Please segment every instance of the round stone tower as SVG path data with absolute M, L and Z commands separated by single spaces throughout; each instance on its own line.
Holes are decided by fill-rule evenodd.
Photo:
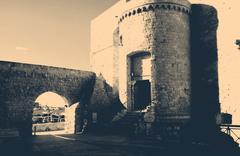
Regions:
M 122 0 L 123 5 L 125 10 L 119 18 L 119 90 L 120 100 L 127 105 L 128 110 L 132 111 L 137 110 L 142 110 L 149 106 L 153 108 L 155 116 L 154 122 L 159 122 L 161 126 L 157 129 L 165 134 L 166 129 L 170 135 L 176 135 L 175 130 L 181 129 L 181 125 L 185 124 L 190 118 L 190 102 L 191 94 L 190 65 L 190 23 L 189 19 L 190 7 L 190 3 L 186 0 Z

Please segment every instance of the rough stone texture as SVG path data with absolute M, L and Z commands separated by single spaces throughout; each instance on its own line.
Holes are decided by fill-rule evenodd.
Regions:
M 190 77 L 189 58 L 190 48 L 189 37 L 190 33 L 189 22 L 189 14 L 181 10 L 189 10 L 189 5 L 181 6 L 186 3 L 178 2 L 172 5 L 172 1 L 143 1 L 146 3 L 141 2 L 141 6 L 135 1 L 138 5 L 133 9 L 126 11 L 120 19 L 119 30 L 120 28 L 120 35 L 122 38 L 122 45 L 119 51 L 119 63 L 121 67 L 119 69 L 119 93 L 122 104 L 128 103 L 128 108 L 131 104 L 130 95 L 131 90 L 130 74 L 127 70 L 128 66 L 127 57 L 128 56 L 143 52 L 149 52 L 152 56 L 152 66 L 147 68 L 151 68 L 152 74 L 151 82 L 152 84 L 152 97 L 153 103 L 159 104 L 159 109 L 163 112 L 167 113 L 163 107 L 167 108 L 174 107 L 179 111 L 177 104 L 179 100 L 186 104 L 181 105 L 178 106 L 180 107 L 184 106 L 189 107 L 186 105 L 189 101 L 189 97 L 188 93 L 190 88 Z M 181 108 L 184 112 L 187 108 Z M 176 100 L 168 100 L 172 98 Z M 128 76 L 125 76 L 127 72 Z
M 150 70 L 151 72 L 149 80 L 151 84 L 151 106 L 147 108 L 146 117 L 150 116 L 151 119 L 154 119 L 153 123 L 155 130 L 161 137 L 165 136 L 167 139 L 177 137 L 181 131 L 189 132 L 187 129 L 189 121 L 205 126 L 209 126 L 206 130 L 215 130 L 215 115 L 219 112 L 218 89 L 217 64 L 216 32 L 217 26 L 217 14 L 215 9 L 211 7 L 203 5 L 192 5 L 186 0 L 131 0 L 129 1 L 121 0 L 108 11 L 96 18 L 92 24 L 94 34 L 101 33 L 107 31 L 107 36 L 102 35 L 100 38 L 105 42 L 93 40 L 92 49 L 101 51 L 97 55 L 93 55 L 94 59 L 99 61 L 92 62 L 98 72 L 107 73 L 102 75 L 107 81 L 118 76 L 118 80 L 114 80 L 118 87 L 119 96 L 121 101 L 128 110 L 132 111 L 134 74 L 132 67 L 132 57 L 136 55 L 143 55 L 150 56 L 151 61 L 150 65 L 145 65 L 141 63 L 136 71 Z M 113 64 L 112 70 L 100 69 L 101 66 L 108 66 L 108 63 L 101 58 L 107 58 L 119 61 Z M 101 49 L 104 43 L 111 42 L 109 34 L 113 35 L 113 41 L 115 49 Z M 114 15 L 118 17 L 118 25 L 115 18 L 111 22 L 105 17 L 111 17 Z M 106 25 L 109 29 L 103 30 L 98 25 Z M 114 72 L 109 74 L 109 70 Z M 112 55 L 108 55 L 109 51 Z
M 216 9 L 211 6 L 203 5 L 197 4 L 199 5 L 192 5 L 191 26 L 191 42 L 192 48 L 191 53 L 192 75 L 192 120 L 195 128 L 201 131 L 201 134 L 211 136 L 211 132 L 215 133 L 216 119 L 217 114 L 220 113 L 219 95 L 218 76 L 218 66 L 217 45 L 216 32 L 218 25 L 218 20 L 217 13 Z
M 65 109 L 65 132 L 69 134 L 74 134 L 80 132 L 81 132 L 83 123 L 83 111 L 85 110 L 81 109 L 81 105 L 78 103 L 71 105 L 70 107 Z
M 50 91 L 57 93 L 67 99 L 69 104 L 72 104 L 78 102 L 88 104 L 93 88 L 95 80 L 95 74 L 91 72 L 86 72 L 74 70 L 59 68 L 50 67 L 44 66 L 23 64 L 10 62 L 4 62 L 0 61 L 0 90 L 1 108 L 4 113 L 1 116 L 1 120 L 0 126 L 3 128 L 13 128 L 17 127 L 21 133 L 27 134 L 31 134 L 32 110 L 34 106 L 34 102 L 39 95 L 45 92 Z
M 190 59 L 190 32 L 189 13 L 190 5 L 185 5 L 179 1 L 172 4 L 172 1 L 158 1 L 149 5 L 147 2 L 145 5 L 137 6 L 133 10 L 128 10 L 128 15 L 124 14 L 124 18 L 120 19 L 119 27 L 122 38 L 122 46 L 119 51 L 119 58 L 121 67 L 119 73 L 119 88 L 120 98 L 123 103 L 127 100 L 128 108 L 131 104 L 131 94 L 132 90 L 131 73 L 126 71 L 129 67 L 129 63 L 126 58 L 138 53 L 147 52 L 151 54 L 151 65 L 145 68 L 151 69 L 151 96 L 156 118 L 155 131 L 163 136 L 167 137 L 171 136 L 176 138 L 177 133 L 183 124 L 189 121 L 191 108 L 190 101 L 191 96 Z M 125 76 L 127 72 L 129 76 Z
M 70 106 L 77 102 L 81 103 L 81 111 L 87 111 L 89 115 L 89 120 L 91 120 L 90 116 L 91 112 L 99 112 L 100 122 L 104 123 L 104 121 L 110 121 L 112 116 L 123 108 L 118 98 L 112 88 L 101 78 L 96 78 L 95 74 L 91 72 L 45 66 L 0 61 L 0 109 L 1 113 L 0 118 L 0 128 L 5 129 L 17 129 L 21 136 L 27 135 L 31 135 L 32 123 L 32 112 L 36 98 L 41 94 L 48 91 L 54 92 L 66 98 Z M 72 125 L 75 129 L 72 131 L 77 131 L 81 129 L 82 123 L 81 115 L 76 112 L 69 120 L 75 119 L 74 126 Z
M 110 122 L 115 114 L 124 108 L 119 99 L 117 93 L 116 95 L 113 89 L 106 81 L 102 76 L 98 76 L 100 77 L 97 77 L 91 99 L 88 107 L 87 108 L 88 111 L 97 113 L 98 122 L 101 123 L 106 124 Z

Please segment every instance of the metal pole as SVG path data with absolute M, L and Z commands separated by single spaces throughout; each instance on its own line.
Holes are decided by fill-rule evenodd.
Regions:
M 229 124 L 227 127 L 227 134 L 231 136 L 231 130 Z
M 36 136 L 36 126 L 34 126 L 34 136 Z

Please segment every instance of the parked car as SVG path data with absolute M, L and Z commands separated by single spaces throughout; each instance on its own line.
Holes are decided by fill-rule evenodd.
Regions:
M 65 115 L 60 115 L 59 118 L 59 122 L 65 122 Z
M 50 122 L 51 118 L 50 114 L 42 114 L 43 120 L 42 124 L 43 123 L 47 123 Z
M 43 119 L 42 115 L 38 114 L 37 115 L 33 115 L 32 120 L 33 124 L 40 123 L 44 122 L 43 121 Z
M 59 115 L 53 114 L 51 116 L 51 122 L 59 122 Z

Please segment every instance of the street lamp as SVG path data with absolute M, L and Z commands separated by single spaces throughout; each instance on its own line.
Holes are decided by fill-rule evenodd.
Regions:
M 237 39 L 235 43 L 235 44 L 239 46 L 238 49 L 240 49 L 240 39 Z

